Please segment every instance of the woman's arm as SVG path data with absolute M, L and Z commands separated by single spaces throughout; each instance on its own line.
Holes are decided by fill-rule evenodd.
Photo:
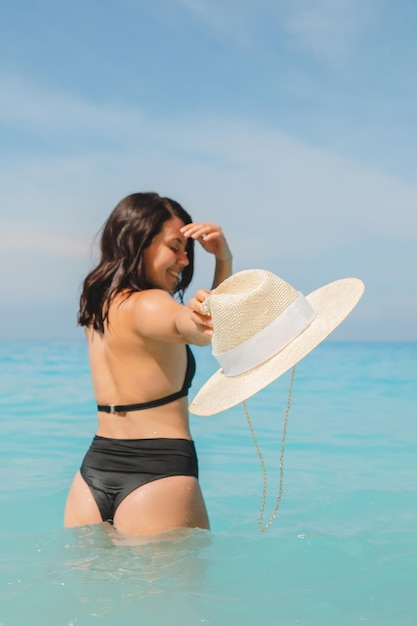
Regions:
M 213 290 L 217 286 L 232 274 L 232 255 L 226 239 L 220 226 L 206 222 L 195 222 L 182 227 L 181 231 L 185 237 L 190 237 L 198 241 L 205 250 L 210 253 L 215 255 L 215 268 L 212 286 Z
M 160 341 L 178 342 L 204 346 L 210 343 L 212 334 L 211 318 L 200 314 L 188 306 L 182 305 L 175 301 L 169 293 L 158 289 L 150 289 L 145 291 L 133 294 L 124 302 L 132 317 L 132 322 L 136 333 L 143 337 Z M 204 297 L 200 296 L 202 301 Z

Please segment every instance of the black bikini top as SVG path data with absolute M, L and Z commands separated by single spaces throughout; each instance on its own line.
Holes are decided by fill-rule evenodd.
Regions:
M 159 399 L 149 401 L 149 402 L 125 405 L 97 405 L 98 411 L 109 413 L 121 413 L 152 408 L 167 404 L 175 400 L 188 395 L 188 391 L 191 385 L 196 369 L 196 365 L 194 356 L 188 345 L 186 345 L 187 359 L 187 364 L 184 381 L 181 390 Z

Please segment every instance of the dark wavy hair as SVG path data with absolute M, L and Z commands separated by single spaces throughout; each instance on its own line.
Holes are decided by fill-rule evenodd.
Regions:
M 112 299 L 120 292 L 126 291 L 127 297 L 133 293 L 151 288 L 146 280 L 143 253 L 157 234 L 161 232 L 165 222 L 176 216 L 186 224 L 191 223 L 192 219 L 180 204 L 173 200 L 151 193 L 135 193 L 126 197 L 116 206 L 103 226 L 101 233 L 101 257 L 99 263 L 87 276 L 83 284 L 78 315 L 78 323 L 82 326 L 91 326 L 103 334 Z M 178 293 L 181 301 L 185 290 L 190 283 L 193 275 L 194 261 L 194 241 L 189 238 L 185 247 L 189 263 L 184 269 L 174 292 Z

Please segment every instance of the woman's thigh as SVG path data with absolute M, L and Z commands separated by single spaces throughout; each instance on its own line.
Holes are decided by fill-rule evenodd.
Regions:
M 181 527 L 197 527 L 209 530 L 209 522 L 206 508 L 198 480 L 190 476 L 171 476 L 153 481 L 136 489 L 123 499 L 115 513 L 114 524 L 117 529 L 125 533 L 150 535 Z
M 64 526 L 69 527 L 91 524 L 96 524 L 102 522 L 101 515 L 95 500 L 88 486 L 78 471 L 70 488 L 66 503 L 64 519 Z

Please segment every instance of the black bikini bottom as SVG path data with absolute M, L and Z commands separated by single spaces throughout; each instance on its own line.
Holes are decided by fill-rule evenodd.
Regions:
M 166 477 L 180 475 L 198 477 L 198 462 L 194 442 L 186 439 L 157 438 L 153 439 L 115 439 L 95 436 L 80 469 L 81 475 L 89 487 L 99 508 L 103 520 L 112 522 L 117 508 L 123 499 L 135 489 L 155 480 Z

